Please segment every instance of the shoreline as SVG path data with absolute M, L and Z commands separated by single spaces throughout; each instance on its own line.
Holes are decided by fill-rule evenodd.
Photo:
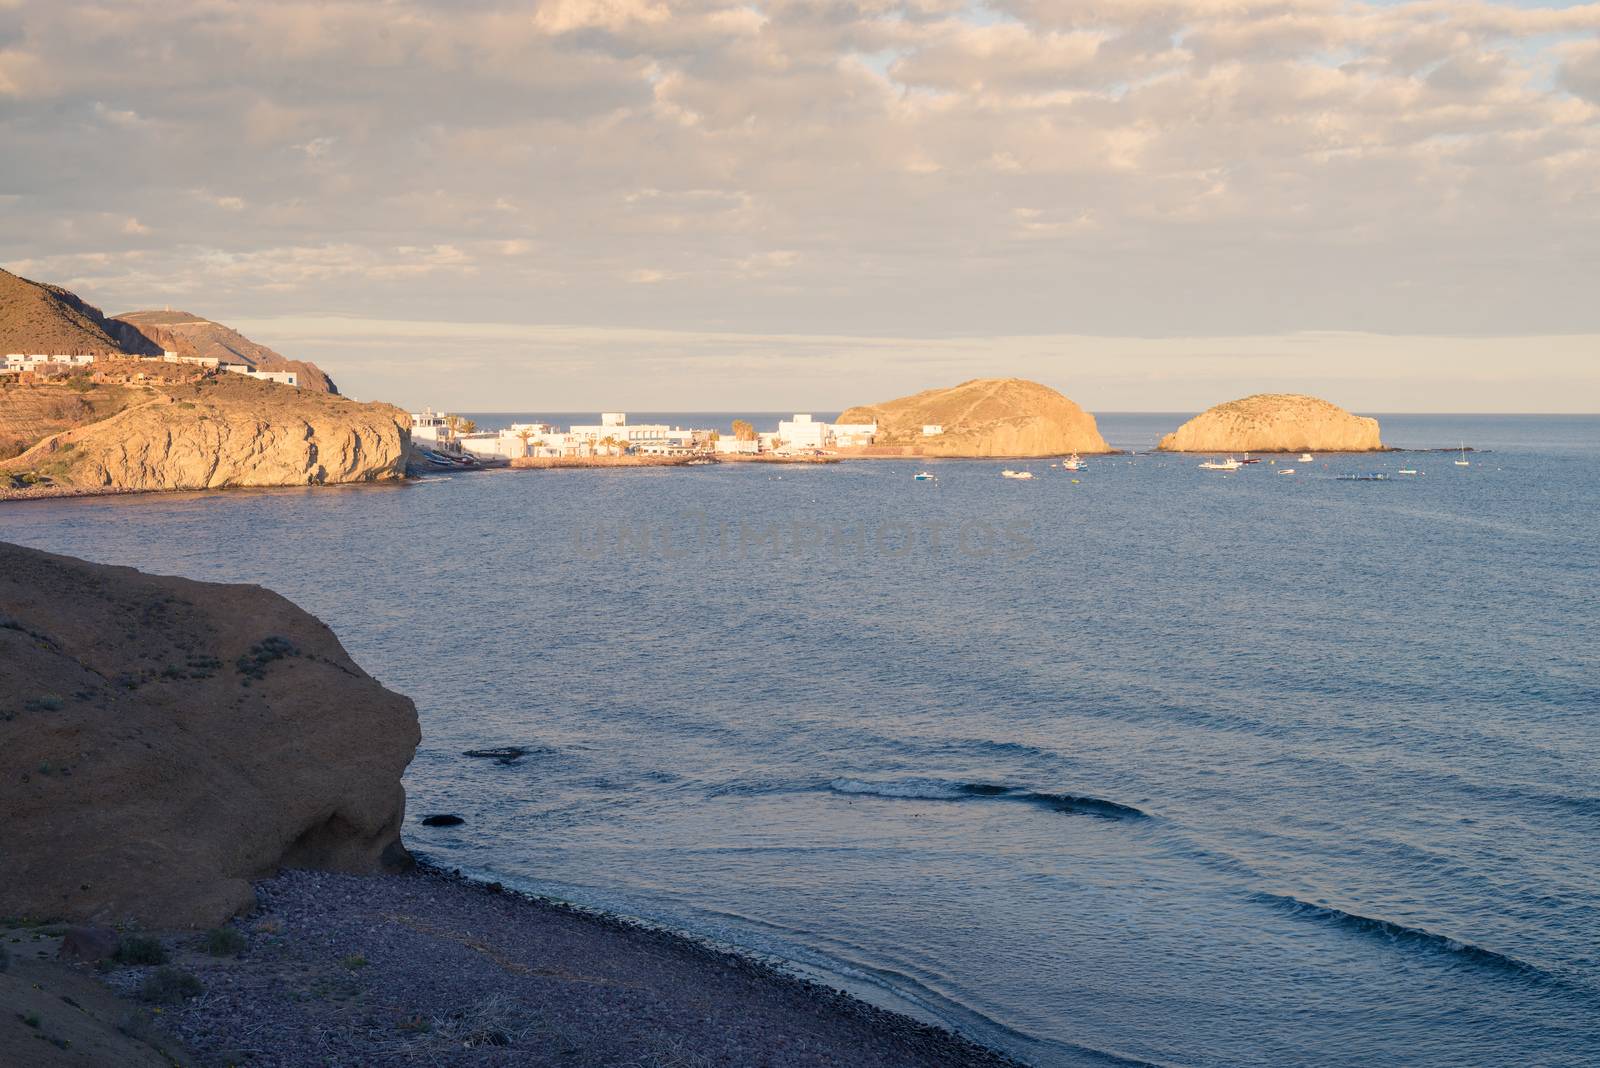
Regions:
M 142 1052 L 182 1050 L 189 1058 L 281 1068 L 308 1068 L 328 1062 L 505 1065 L 554 1062 L 572 1066 L 761 1064 L 789 1068 L 853 1065 L 872 1068 L 1020 1068 L 1022 1063 L 947 1029 L 887 1010 L 751 955 L 628 918 L 511 889 L 423 861 L 407 874 L 362 876 L 289 869 L 255 883 L 258 908 L 225 924 L 235 952 L 213 957 L 195 931 L 141 932 L 160 938 L 171 968 L 194 977 L 202 993 L 161 1002 L 139 997 L 158 965 L 112 967 L 103 977 L 119 1003 L 98 1013 L 70 1011 L 52 996 L 30 1024 L 43 1065 L 73 1063 L 61 1039 L 82 1050 L 99 1036 Z M 47 995 L 90 981 L 86 966 L 55 962 L 58 928 L 34 931 L 33 954 L 13 978 Z M 100 1017 L 105 1036 L 88 1029 L 85 1017 Z M 125 1049 L 117 1063 L 136 1063 Z

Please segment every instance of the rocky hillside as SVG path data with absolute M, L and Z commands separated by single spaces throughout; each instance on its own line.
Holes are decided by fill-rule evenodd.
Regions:
M 955 457 L 1027 457 L 1112 451 L 1098 431 L 1094 417 L 1057 391 L 1031 381 L 1011 378 L 972 380 L 950 388 L 930 390 L 888 402 L 851 408 L 838 416 L 839 423 L 866 423 L 875 421 L 880 425 L 873 450 L 900 447 L 915 455 Z M 924 425 L 941 425 L 944 431 L 936 436 L 924 436 Z
M 9 460 L 0 461 L 0 497 L 105 492 L 311 485 L 402 479 L 409 450 L 409 420 L 405 413 L 389 405 L 359 403 L 335 395 L 298 390 L 226 373 L 190 376 L 186 381 L 158 380 L 138 387 L 87 384 L 80 380 L 0 389 L 0 444 L 42 427 L 52 432 Z M 71 422 L 70 428 L 54 431 L 49 418 Z M 8 412 L 18 419 L 15 425 L 4 424 Z M 37 420 L 26 425 L 18 412 Z
M 166 926 L 211 926 L 253 904 L 250 881 L 284 866 L 367 872 L 408 862 L 399 835 L 405 805 L 401 777 L 420 739 L 413 702 L 384 688 L 352 662 L 330 629 L 280 596 L 256 586 L 226 586 L 144 574 L 0 543 L 0 810 L 6 814 L 0 850 L 0 915 Z
M 160 355 L 161 349 L 143 337 L 123 339 L 98 309 L 62 287 L 30 281 L 0 268 L 0 353 L 85 354 L 105 355 L 114 354 Z
M 112 329 L 126 342 L 151 346 L 164 351 L 174 351 L 181 355 L 214 358 L 233 363 L 243 363 L 261 370 L 298 372 L 298 387 L 319 392 L 338 393 L 336 385 L 320 368 L 309 362 L 289 359 L 269 348 L 254 342 L 229 327 L 185 312 L 169 311 L 139 311 L 120 314 L 111 320 Z
M 1160 450 L 1182 452 L 1356 452 L 1382 450 L 1378 420 L 1357 416 L 1325 400 L 1299 394 L 1258 394 L 1211 407 L 1159 441 Z

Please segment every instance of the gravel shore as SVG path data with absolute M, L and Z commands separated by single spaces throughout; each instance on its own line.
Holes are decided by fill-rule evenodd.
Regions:
M 295 1067 L 368 1065 L 539 1065 L 680 1068 L 707 1066 L 861 1066 L 865 1068 L 952 1066 L 1015 1067 L 1015 1062 L 954 1035 L 674 935 L 549 903 L 424 868 L 404 876 L 353 876 L 293 870 L 258 884 L 259 911 L 232 924 L 248 941 L 238 956 L 208 956 L 194 936 L 166 939 L 175 966 L 198 977 L 204 993 L 166 1008 L 154 1021 L 203 1063 Z M 114 985 L 132 993 L 154 969 L 126 967 L 109 977 Z

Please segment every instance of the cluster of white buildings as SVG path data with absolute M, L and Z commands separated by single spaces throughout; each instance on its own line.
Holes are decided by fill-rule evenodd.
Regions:
M 91 354 L 32 354 L 14 353 L 5 355 L 0 362 L 0 373 L 8 373 L 17 374 L 34 371 L 46 366 L 59 366 L 74 367 L 91 365 L 97 358 Z
M 298 373 L 290 371 L 267 371 L 257 369 L 247 364 L 212 357 L 182 356 L 168 349 L 159 357 L 145 357 L 171 363 L 189 364 L 204 368 L 240 374 L 257 379 L 290 386 L 298 386 Z M 94 354 L 16 354 L 5 354 L 0 365 L 0 373 L 18 374 L 35 371 L 48 366 L 72 368 L 91 366 L 99 357 Z
M 752 439 L 740 439 L 727 432 L 659 424 L 630 424 L 622 412 L 602 413 L 598 424 L 575 424 L 563 430 L 549 423 L 514 423 L 502 430 L 461 432 L 460 421 L 429 408 L 411 414 L 413 442 L 447 454 L 469 454 L 484 459 L 550 458 L 637 455 L 754 454 L 816 454 L 833 448 L 871 445 L 878 424 L 836 424 L 814 420 L 810 414 L 796 414 L 792 419 L 781 421 L 776 431 L 759 433 Z

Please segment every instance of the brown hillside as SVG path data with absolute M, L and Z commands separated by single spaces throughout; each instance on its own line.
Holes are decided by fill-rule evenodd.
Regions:
M 118 339 L 101 311 L 62 287 L 34 282 L 0 269 L 0 353 L 39 353 L 53 355 L 86 354 L 103 355 L 124 353 L 159 356 L 161 350 L 146 338 Z
M 1035 382 L 1013 378 L 972 380 L 950 388 L 935 389 L 880 404 L 854 407 L 839 415 L 838 423 L 879 423 L 879 431 L 871 448 L 902 447 L 913 450 L 915 455 L 957 457 L 1019 457 L 1059 455 L 1069 453 L 1104 453 L 1112 450 L 1099 433 L 1093 416 L 1058 392 Z M 921 430 L 928 424 L 941 424 L 944 433 L 926 437 Z
M 252 341 L 229 327 L 183 311 L 149 310 L 123 313 L 111 320 L 112 327 L 159 349 L 174 351 L 181 355 L 220 359 L 231 363 L 243 363 L 265 371 L 292 371 L 299 374 L 299 387 L 318 392 L 337 393 L 338 389 L 329 376 L 314 364 L 304 361 L 292 360 L 269 348 Z

